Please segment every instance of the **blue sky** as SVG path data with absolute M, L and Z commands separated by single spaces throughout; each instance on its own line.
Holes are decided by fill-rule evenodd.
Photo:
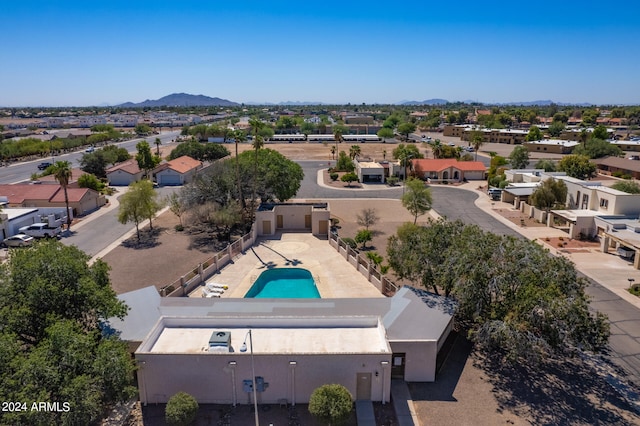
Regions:
M 640 4 L 627 0 L 611 3 L 591 1 L 485 2 L 463 0 L 438 2 L 408 0 L 403 2 L 327 1 L 322 2 L 185 0 L 179 1 L 94 0 L 74 1 L 0 0 L 1 35 L 0 106 L 77 106 L 139 102 L 177 92 L 200 94 L 242 102 L 315 101 L 330 103 L 384 103 L 442 98 L 452 101 L 509 102 L 549 99 L 558 102 L 609 104 L 640 104 Z

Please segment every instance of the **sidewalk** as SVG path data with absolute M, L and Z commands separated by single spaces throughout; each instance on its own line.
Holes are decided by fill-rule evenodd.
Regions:
M 544 247 L 549 249 L 555 256 L 564 256 L 573 262 L 578 270 L 635 307 L 640 309 L 640 299 L 627 291 L 629 284 L 629 278 L 633 278 L 636 282 L 640 282 L 640 270 L 634 269 L 632 265 L 620 258 L 614 253 L 603 253 L 592 249 L 587 253 L 562 253 L 545 243 Z M 567 237 L 566 233 L 561 230 L 549 227 L 520 227 L 493 210 L 497 208 L 515 210 L 512 204 L 492 201 L 484 192 L 477 189 L 479 182 L 471 182 L 462 185 L 457 188 L 478 193 L 479 197 L 475 200 L 475 205 L 518 233 L 530 240 L 543 239 L 547 237 Z

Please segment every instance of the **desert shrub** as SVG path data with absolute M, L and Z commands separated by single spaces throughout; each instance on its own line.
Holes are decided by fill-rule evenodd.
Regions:
M 178 392 L 169 399 L 165 409 L 165 417 L 166 421 L 169 425 L 182 426 L 187 426 L 195 421 L 198 409 L 198 404 L 194 397 L 184 392 Z

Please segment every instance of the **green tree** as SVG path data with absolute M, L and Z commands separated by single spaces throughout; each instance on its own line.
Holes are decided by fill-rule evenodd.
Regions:
M 160 162 L 160 158 L 152 154 L 151 149 L 147 141 L 143 139 L 143 141 L 137 143 L 136 145 L 137 153 L 135 157 L 138 164 L 139 168 L 145 172 L 145 175 L 148 179 L 150 173 Z
M 94 152 L 102 152 L 105 157 L 107 164 L 114 164 L 126 161 L 132 157 L 125 148 L 118 147 L 115 145 L 108 145 Z
M 539 209 L 543 209 L 547 211 L 555 207 L 561 207 L 565 205 L 568 190 L 565 184 L 562 180 L 548 179 L 543 181 L 541 185 L 533 192 L 530 198 L 530 203 Z
M 165 419 L 168 425 L 177 426 L 187 426 L 191 424 L 195 421 L 199 407 L 197 400 L 192 396 L 184 392 L 178 392 L 169 399 L 165 408 Z
M 332 425 L 339 425 L 345 422 L 349 417 L 351 413 L 353 405 L 353 400 L 351 395 L 347 389 L 343 386 L 338 384 L 326 384 L 314 390 L 310 397 L 308 409 L 310 413 L 320 421 Z
M 599 125 L 594 128 L 592 133 L 591 136 L 592 139 L 598 139 L 606 141 L 609 137 L 609 135 L 606 126 L 602 125 Z
M 416 125 L 410 122 L 403 122 L 397 126 L 397 130 L 399 134 L 403 135 L 405 140 L 408 140 L 411 133 L 415 132 L 416 128 Z
M 640 185 L 635 181 L 627 180 L 623 180 L 615 183 L 610 187 L 612 188 L 626 193 L 633 194 L 640 194 Z
M 624 152 L 617 146 L 607 141 L 602 139 L 590 138 L 582 144 L 575 147 L 572 154 L 588 156 L 591 160 L 608 156 L 620 157 L 624 155 Z
M 352 172 L 347 172 L 349 173 L 345 173 L 341 178 L 342 183 L 343 182 L 347 182 L 348 185 L 346 186 L 351 187 L 351 182 L 355 182 L 359 179 L 358 178 L 356 174 Z
M 417 218 L 431 209 L 432 201 L 432 196 L 430 188 L 426 187 L 423 181 L 418 179 L 409 179 L 406 183 L 406 191 L 401 198 L 403 206 L 414 216 L 414 225 L 417 221 Z
M 96 191 L 100 192 L 104 189 L 105 185 L 104 183 L 100 181 L 97 177 L 91 174 L 84 174 L 78 178 L 78 186 L 81 188 L 89 188 Z
M 195 141 L 189 141 L 178 144 L 171 152 L 168 157 L 169 161 L 185 155 L 197 160 L 211 162 L 225 157 L 230 154 L 226 147 L 220 144 L 214 143 L 202 143 Z
M 543 135 L 540 129 L 536 126 L 531 126 L 527 135 L 524 139 L 528 142 L 541 140 L 543 139 Z
M 338 158 L 335 169 L 338 171 L 352 172 L 355 168 L 355 167 L 352 160 L 351 159 L 344 151 L 340 151 L 338 155 Z
M 68 193 L 67 189 L 72 176 L 72 172 L 71 163 L 67 161 L 56 161 L 52 167 L 52 173 L 56 180 L 60 185 L 63 190 L 66 209 L 67 223 L 67 230 L 70 230 L 71 222 L 71 216 L 69 208 L 69 204 Z
M 380 219 L 375 208 L 366 208 L 356 215 L 356 220 L 358 225 L 363 226 L 367 231 L 371 227 L 378 223 Z
M 555 172 L 556 170 L 556 166 L 554 161 L 546 159 L 541 159 L 535 164 L 534 168 L 537 169 L 542 169 L 546 172 Z
M 559 137 L 565 129 L 565 126 L 563 122 L 559 121 L 553 121 L 549 127 L 548 132 L 551 137 Z
M 384 259 L 381 255 L 373 251 L 370 251 L 366 253 L 366 255 L 367 259 L 372 263 L 373 263 L 376 268 L 380 266 L 380 265 Z
M 461 221 L 450 226 L 441 220 L 424 227 L 406 225 L 398 229 L 398 235 L 390 238 L 388 246 L 389 261 L 398 275 L 441 289 L 449 288 L 457 303 L 455 322 L 481 349 L 492 355 L 504 355 L 508 360 L 535 362 L 543 358 L 572 355 L 579 351 L 600 351 L 607 345 L 608 325 L 604 316 L 590 313 L 588 297 L 585 293 L 586 280 L 579 277 L 572 263 L 565 258 L 552 256 L 542 246 L 531 241 L 484 232 L 475 225 L 464 225 Z
M 515 147 L 509 156 L 509 162 L 513 169 L 524 169 L 528 167 L 529 161 L 529 152 L 527 148 L 521 145 Z
M 96 124 L 98 125 L 91 126 L 90 130 L 93 132 L 109 132 L 114 131 L 114 126 L 110 124 Z
M 91 153 L 83 154 L 80 160 L 80 167 L 84 172 L 92 174 L 100 178 L 106 178 L 106 169 L 109 163 L 107 157 L 102 149 L 98 149 Z
M 170 211 L 177 217 L 179 218 L 180 226 L 183 226 L 182 216 L 186 211 L 186 206 L 182 199 L 178 193 L 173 192 L 167 196 L 166 201 L 165 201 L 168 206 Z
M 387 139 L 393 138 L 394 134 L 393 129 L 392 129 L 384 127 L 377 132 L 377 136 L 383 140 L 384 141 Z
M 160 204 L 157 200 L 157 194 L 154 190 L 151 182 L 143 179 L 142 181 L 134 182 L 129 185 L 129 190 L 121 196 L 118 217 L 119 222 L 123 224 L 130 222 L 134 222 L 136 227 L 136 233 L 138 242 L 140 242 L 140 236 L 139 225 L 144 219 L 149 219 L 150 229 L 152 229 L 152 219 L 160 208 Z
M 585 180 L 595 176 L 596 174 L 596 165 L 590 161 L 588 157 L 583 155 L 576 155 L 572 154 L 564 157 L 558 164 L 558 170 L 563 171 L 569 176 L 579 179 Z
M 366 249 L 366 244 L 367 242 L 372 240 L 373 236 L 372 231 L 367 229 L 360 229 L 356 234 L 355 238 L 354 239 L 357 243 L 362 245 L 361 247 L 363 250 Z
M 150 134 L 152 131 L 151 127 L 145 124 L 139 124 L 135 126 L 134 131 L 138 136 L 144 136 Z
M 116 296 L 110 285 L 108 265 L 101 260 L 89 265 L 89 256 L 72 246 L 67 246 L 55 240 L 40 241 L 28 250 L 13 252 L 0 272 L 0 356 L 2 360 L 0 367 L 0 397 L 6 401 L 53 401 L 68 402 L 68 412 L 48 412 L 30 411 L 3 413 L 2 424 L 90 424 L 96 422 L 110 404 L 130 398 L 136 390 L 132 386 L 134 366 L 125 344 L 114 336 L 107 337 L 105 321 L 113 317 L 124 318 L 127 308 Z

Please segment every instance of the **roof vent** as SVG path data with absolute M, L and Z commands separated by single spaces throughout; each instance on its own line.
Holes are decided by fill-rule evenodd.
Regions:
M 211 336 L 209 340 L 209 344 L 208 348 L 209 352 L 230 352 L 231 333 L 226 331 L 214 331 Z

